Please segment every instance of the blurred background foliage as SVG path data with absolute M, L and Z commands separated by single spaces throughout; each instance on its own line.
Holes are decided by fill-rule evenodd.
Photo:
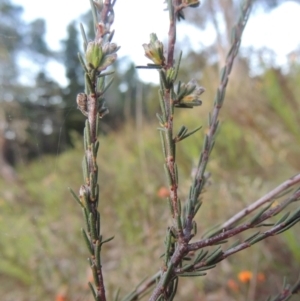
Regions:
M 80 232 L 83 220 L 80 209 L 73 200 L 67 188 L 72 187 L 76 192 L 81 184 L 82 133 L 84 118 L 75 105 L 76 94 L 83 91 L 82 72 L 76 55 L 81 50 L 81 39 L 78 29 L 78 19 L 68 25 L 68 37 L 62 42 L 61 52 L 51 52 L 45 41 L 45 22 L 41 18 L 28 24 L 22 20 L 22 8 L 13 4 L 8 0 L 1 0 L 0 5 L 0 245 L 0 285 L 1 300 L 92 300 L 86 282 L 91 279 L 85 259 L 87 255 Z M 104 237 L 115 235 L 115 239 L 104 247 L 104 265 L 108 294 L 111 298 L 119 285 L 122 294 L 126 293 L 143 278 L 156 272 L 162 264 L 159 257 L 163 252 L 163 239 L 167 220 L 165 180 L 155 114 L 158 110 L 157 87 L 153 84 L 143 82 L 138 78 L 134 63 L 122 57 L 115 66 L 116 72 L 113 86 L 108 90 L 107 102 L 110 112 L 101 122 L 101 131 L 99 164 L 101 185 L 100 204 Z M 289 64 L 284 70 L 262 60 L 266 49 L 256 52 L 244 50 L 236 62 L 221 117 L 222 125 L 209 167 L 211 178 L 198 219 L 200 236 L 207 228 L 224 221 L 244 206 L 255 200 L 287 178 L 299 171 L 300 125 L 300 50 L 290 53 Z M 204 278 L 181 281 L 180 297 L 186 300 L 247 300 L 265 300 L 267 295 L 277 293 L 283 276 L 287 276 L 290 281 L 296 280 L 300 264 L 299 250 L 300 246 L 299 224 L 281 236 L 268 239 L 260 244 L 221 263 Z M 229 30 L 236 16 L 236 0 L 206 2 L 198 14 L 186 18 L 203 29 L 209 19 L 215 26 L 217 40 L 210 48 L 196 52 L 190 50 L 184 54 L 179 77 L 185 82 L 193 76 L 207 89 L 200 109 L 176 111 L 176 129 L 183 124 L 191 129 L 203 124 L 202 132 L 191 137 L 179 146 L 178 155 L 181 199 L 187 195 L 193 166 L 196 164 L 218 80 L 218 73 L 228 47 Z M 64 88 L 47 74 L 44 65 L 49 59 L 64 63 L 68 85 Z M 36 65 L 33 84 L 24 84 L 23 78 L 29 75 L 19 62 L 24 55 Z M 279 5 L 284 1 L 257 1 L 256 4 L 264 7 L 267 11 Z M 238 273 L 244 270 L 263 277 L 252 277 L 248 283 L 239 280 Z M 260 63 L 260 72 L 254 75 L 250 60 L 254 56 Z M 221 14 L 226 25 L 221 32 L 215 17 Z M 88 12 L 81 17 L 85 24 L 92 22 Z

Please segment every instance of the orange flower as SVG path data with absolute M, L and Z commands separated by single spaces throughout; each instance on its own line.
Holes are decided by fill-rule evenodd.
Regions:
M 56 295 L 55 301 L 66 301 L 67 300 L 65 295 L 60 293 Z
M 235 292 L 239 291 L 239 289 L 238 285 L 236 281 L 232 279 L 230 279 L 227 281 L 227 285 L 229 289 Z
M 261 272 L 257 274 L 257 281 L 260 282 L 264 282 L 266 279 L 265 275 L 263 275 L 265 274 Z
M 158 191 L 157 193 L 158 197 L 163 198 L 165 198 L 169 197 L 170 193 L 169 194 L 169 189 L 165 187 L 161 187 Z
M 66 301 L 68 300 L 67 296 L 68 288 L 66 285 L 62 285 L 59 289 L 57 293 L 56 292 L 55 301 Z
M 238 278 L 240 282 L 245 283 L 249 282 L 251 280 L 253 275 L 252 272 L 248 271 L 243 271 L 238 274 Z

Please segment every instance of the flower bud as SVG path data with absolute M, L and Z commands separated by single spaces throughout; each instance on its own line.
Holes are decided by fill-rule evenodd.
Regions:
M 185 4 L 190 7 L 195 8 L 199 6 L 200 5 L 200 1 L 198 0 L 183 0 L 182 3 Z
M 109 66 L 113 64 L 117 58 L 117 54 L 115 52 L 114 54 L 108 55 L 106 55 L 101 63 L 98 67 L 97 70 L 100 72 L 104 70 Z
M 77 108 L 84 114 L 82 115 L 88 116 L 87 107 L 87 95 L 84 93 L 80 93 L 78 94 L 77 95 L 76 100 L 77 104 Z
M 164 65 L 165 59 L 163 52 L 164 52 L 163 44 L 158 40 L 156 34 L 152 33 L 150 36 L 150 43 L 148 44 L 143 44 L 143 45 L 145 52 L 145 56 L 151 60 L 152 60 L 154 64 L 159 65 Z
M 198 106 L 202 104 L 202 102 L 200 98 L 200 96 L 205 90 L 204 88 L 198 85 L 196 81 L 193 79 L 186 84 L 182 84 L 180 87 L 180 90 L 177 95 L 178 96 L 177 103 L 178 101 L 177 106 L 187 105 L 190 106 Z
M 103 58 L 103 54 L 101 42 L 95 42 L 93 41 L 88 43 L 86 53 L 86 58 L 87 64 L 90 68 L 95 69 L 97 69 L 99 66 Z
M 116 45 L 118 44 L 112 43 L 105 43 L 105 44 L 102 49 L 104 54 L 106 55 L 107 54 L 112 54 L 117 52 L 120 48 L 121 47 Z

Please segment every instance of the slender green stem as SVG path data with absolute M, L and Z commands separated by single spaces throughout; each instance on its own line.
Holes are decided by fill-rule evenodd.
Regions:
M 214 142 L 215 134 L 219 124 L 218 119 L 219 112 L 222 106 L 230 72 L 239 47 L 242 33 L 249 15 L 251 0 L 246 0 L 244 4 L 241 17 L 236 27 L 236 32 L 235 37 L 227 58 L 226 65 L 218 91 L 217 98 L 212 116 L 210 119 L 209 132 L 206 137 L 202 153 L 201 154 L 197 171 L 191 190 L 190 199 L 187 208 L 188 211 L 184 229 L 182 225 L 181 214 L 181 206 L 177 191 L 178 188 L 176 162 L 175 164 L 176 145 L 173 136 L 173 120 L 174 102 L 172 98 L 173 82 L 166 87 L 163 80 L 161 85 L 163 92 L 163 99 L 166 109 L 163 113 L 163 119 L 166 120 L 165 126 L 165 131 L 163 132 L 166 157 L 166 163 L 169 173 L 171 181 L 170 186 L 170 196 L 174 222 L 176 229 L 178 241 L 175 245 L 175 250 L 169 260 L 167 270 L 162 275 L 149 300 L 155 301 L 161 296 L 166 294 L 166 290 L 175 275 L 174 268 L 175 270 L 189 251 L 189 241 L 192 237 L 191 232 L 194 227 L 192 227 L 195 213 L 195 207 L 199 208 L 197 201 L 205 182 L 204 173 Z M 167 63 L 165 67 L 166 72 L 173 67 L 174 61 L 174 53 L 176 38 L 176 14 L 180 12 L 177 0 L 168 0 L 168 6 L 170 19 Z M 217 253 L 218 256 L 222 253 Z
M 96 301 L 106 301 L 106 295 L 101 262 L 101 247 L 103 243 L 100 227 L 100 214 L 98 210 L 99 193 L 98 174 L 97 156 L 99 145 L 97 138 L 99 118 L 103 116 L 106 109 L 104 106 L 103 95 L 112 82 L 105 86 L 105 78 L 109 73 L 100 74 L 117 58 L 115 52 L 119 49 L 115 44 L 111 43 L 108 48 L 103 47 L 105 41 L 110 43 L 112 36 L 110 32 L 110 27 L 113 21 L 114 12 L 113 9 L 113 4 L 110 0 L 100 1 L 99 2 L 90 0 L 91 8 L 93 16 L 95 31 L 95 40 L 88 43 L 86 37 L 83 26 L 81 26 L 82 35 L 85 43 L 85 55 L 86 63 L 81 55 L 78 56 L 85 73 L 86 93 L 79 93 L 77 97 L 77 103 L 80 110 L 87 118 L 84 131 L 84 149 L 85 151 L 83 163 L 84 185 L 80 187 L 79 199 L 84 212 L 84 216 L 87 230 L 82 230 L 84 239 L 90 254 L 89 261 L 91 269 L 93 273 L 95 288 L 91 283 L 89 285 Z M 101 65 L 105 60 L 105 56 L 110 58 L 109 64 L 105 65 Z

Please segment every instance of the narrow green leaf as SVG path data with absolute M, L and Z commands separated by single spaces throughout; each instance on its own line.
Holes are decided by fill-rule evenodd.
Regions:
M 295 212 L 291 214 L 291 216 L 284 222 L 288 224 L 296 218 L 299 217 L 300 211 L 300 206 Z
M 156 112 L 156 116 L 161 126 L 164 126 L 166 122 L 163 118 L 164 117 L 159 114 L 157 113 Z
M 160 131 L 159 133 L 160 135 L 161 144 L 163 153 L 165 158 L 167 157 L 167 154 L 165 144 L 164 136 L 163 132 Z
M 233 44 L 237 42 L 236 41 L 238 40 L 238 35 L 236 31 L 236 26 L 234 26 L 231 31 L 231 37 L 230 41 L 232 45 Z
M 283 281 L 282 287 L 285 288 L 286 288 L 287 284 L 287 280 L 286 276 L 284 276 Z
M 244 242 L 249 242 L 253 239 L 258 235 L 260 234 L 260 231 L 257 232 L 246 239 Z
M 177 186 L 179 184 L 178 169 L 177 165 L 178 164 L 174 163 L 174 171 L 176 183 Z
M 101 229 L 101 225 L 100 220 L 101 222 L 100 215 L 100 214 L 97 210 L 96 212 L 97 216 L 96 217 L 96 231 L 97 237 L 100 237 Z
M 166 286 L 173 271 L 173 269 L 174 267 L 172 262 L 169 262 L 169 264 L 167 268 L 167 271 L 165 273 L 162 285 L 163 285 L 164 288 Z
M 202 149 L 203 152 L 207 150 L 208 149 L 208 145 L 209 141 L 208 135 L 205 135 Z
M 159 70 L 160 79 L 164 88 L 169 89 L 169 84 L 166 77 L 165 71 L 162 69 Z
M 271 202 L 270 204 L 260 210 L 248 223 L 250 223 L 252 225 L 256 223 L 259 218 L 260 218 L 263 213 L 271 207 L 274 202 Z
M 186 104 L 180 103 L 176 104 L 175 103 L 175 107 L 181 109 L 192 109 L 193 108 L 193 104 L 191 102 L 191 105 L 189 105 L 185 103 Z
M 80 200 L 79 198 L 72 189 L 73 188 L 68 187 L 70 188 L 68 188 L 73 197 L 80 206 L 83 207 L 83 205 Z
M 276 232 L 276 235 L 279 234 L 288 230 L 292 227 L 297 223 L 300 221 L 300 217 L 297 218 L 297 219 L 292 222 L 282 229 L 280 231 Z
M 211 127 L 211 114 L 209 111 L 208 116 L 208 126 Z
M 259 235 L 254 238 L 254 239 L 248 242 L 252 245 L 253 245 L 258 242 L 264 239 L 265 237 L 265 236 L 263 233 Z
M 173 183 L 171 175 L 167 164 L 164 164 L 164 168 L 166 177 L 168 182 L 168 184 L 171 188 L 173 185 Z
M 117 289 L 117 290 L 114 295 L 113 300 L 114 301 L 119 301 L 119 297 L 120 289 Z
M 181 221 L 181 216 L 180 213 L 177 217 L 177 225 L 179 230 L 182 230 L 183 228 L 182 223 L 183 225 L 182 219 Z
M 166 110 L 165 106 L 163 93 L 162 90 L 159 90 L 159 101 L 162 114 L 163 118 L 164 119 L 166 120 L 167 119 L 166 116 Z
M 94 255 L 94 251 L 91 243 L 86 232 L 82 227 L 81 230 L 84 240 L 89 251 L 91 255 Z
M 171 236 L 170 230 L 168 230 L 168 232 L 165 238 L 165 265 L 167 266 L 168 263 L 170 258 L 171 241 L 172 237 Z
M 288 212 L 282 216 L 274 225 L 275 226 L 276 226 L 285 221 L 288 216 L 289 216 L 290 212 Z
M 98 269 L 102 268 L 101 267 L 101 245 L 102 245 L 99 240 L 97 240 L 95 246 L 95 262 Z
M 223 253 L 222 248 L 221 250 L 221 246 L 219 247 L 210 254 L 209 255 L 206 259 L 205 257 L 205 261 L 207 265 L 210 263 L 214 262 L 215 259 L 219 259 L 217 258 L 220 257 Z
M 176 294 L 178 286 L 178 278 L 177 276 L 174 280 L 174 284 L 172 292 L 170 296 L 169 296 L 167 301 L 172 301 L 174 298 Z
M 102 78 L 107 76 L 112 75 L 116 72 L 114 71 L 107 71 L 109 72 L 104 72 L 97 74 L 98 79 L 99 78 Z
M 264 227 L 269 227 L 274 226 L 274 223 L 261 223 L 257 225 L 255 225 L 255 228 Z
M 88 213 L 86 209 L 86 208 L 83 207 L 82 209 L 85 223 L 87 231 L 90 232 L 90 228 L 88 220 Z
M 195 277 L 204 276 L 208 273 L 195 272 L 193 273 L 187 273 L 181 274 L 177 274 L 177 276 L 182 277 Z
M 124 301 L 133 300 L 134 295 L 135 297 L 136 291 L 137 290 L 134 290 L 132 291 L 123 297 L 121 301 Z
M 291 292 L 294 294 L 298 292 L 299 292 L 300 277 L 296 282 L 291 288 Z
M 88 120 L 86 120 L 85 125 L 85 132 L 86 130 L 85 134 L 86 134 L 85 138 L 87 142 L 88 148 L 91 144 L 91 136 L 90 125 Z
M 236 247 L 240 242 L 240 240 L 238 239 L 232 243 L 227 249 L 228 250 L 229 250 Z
M 198 271 L 202 271 L 211 269 L 217 266 L 215 265 L 217 264 L 212 264 L 214 265 L 205 266 L 198 269 L 196 270 Z
M 191 201 L 192 200 L 187 200 L 187 202 L 186 202 L 184 207 L 185 211 L 184 209 L 184 214 L 186 217 L 188 219 L 190 215 L 193 215 L 193 205 Z
M 99 112 L 98 112 L 96 120 L 96 140 L 98 136 L 99 126 L 99 118 L 100 120 L 99 116 Z M 97 140 L 96 143 L 98 142 Z
M 184 87 L 179 91 L 179 94 L 177 94 L 177 99 L 175 100 L 180 101 L 186 94 L 187 96 L 187 89 L 188 88 Z
M 207 250 L 203 251 L 203 248 L 198 254 L 194 260 L 194 262 L 195 264 L 201 261 L 208 253 L 208 252 Z
M 195 237 L 197 234 L 197 224 L 193 219 L 192 223 L 193 227 L 193 233 Z
M 87 161 L 85 155 L 83 158 L 82 164 L 83 178 L 84 182 L 88 184 L 89 177 L 88 174 L 89 174 L 88 170 L 88 166 Z
M 212 228 L 205 232 L 204 233 L 202 236 L 204 238 L 209 238 L 213 236 L 222 232 L 222 229 L 220 228 L 220 224 L 215 225 L 213 228 Z
M 108 41 L 111 42 L 114 36 L 115 30 L 111 30 L 111 32 L 110 32 L 108 37 Z M 113 1 L 115 2 L 117 0 Z
M 86 51 L 88 42 L 85 32 L 84 28 L 82 23 L 80 23 L 80 30 L 83 41 L 84 51 Z
M 76 54 L 78 55 L 78 58 L 80 63 L 83 68 L 83 69 L 87 75 L 88 73 L 88 69 L 80 53 Z M 86 94 L 88 94 L 87 92 Z
M 226 72 L 226 66 L 225 66 L 221 69 L 220 74 L 220 82 L 223 82 Z
M 176 92 L 176 94 L 179 94 L 181 89 L 181 81 L 178 81 Z
M 288 189 L 284 191 L 279 193 L 272 198 L 274 199 L 278 199 L 290 193 L 293 189 L 294 188 L 289 188 L 291 189 Z
M 110 237 L 106 239 L 101 242 L 103 244 L 108 242 L 114 239 L 114 236 Z
M 182 273 L 194 267 L 194 262 L 190 264 L 188 264 L 182 267 L 180 273 Z
M 86 90 L 85 92 L 88 96 L 91 92 L 92 93 L 96 92 L 93 90 L 95 90 L 91 81 L 91 79 L 88 72 L 86 72 L 85 75 L 85 82 Z
M 203 126 L 199 126 L 199 127 L 188 133 L 181 137 L 180 141 L 181 141 L 186 138 L 190 136 L 201 129 L 202 127 Z
M 89 215 L 89 223 L 91 234 L 91 239 L 94 241 L 96 241 L 98 237 L 97 236 L 96 230 L 95 227 L 95 218 L 93 213 L 91 212 Z
M 95 145 L 94 146 L 94 153 L 95 159 L 97 156 L 97 155 L 99 148 L 100 144 L 99 141 L 96 141 Z
M 213 245 L 220 245 L 228 242 L 228 240 L 221 240 L 223 241 L 219 241 L 212 244 Z
M 197 202 L 194 206 L 194 217 L 200 208 L 202 204 L 202 201 Z
M 95 300 L 95 301 L 99 301 L 97 299 L 95 290 L 92 284 L 90 283 L 92 282 L 88 282 L 89 287 Z
M 161 69 L 162 67 L 161 65 L 149 64 L 146 66 L 137 66 L 134 68 L 141 69 Z
M 114 80 L 114 77 L 111 77 L 108 82 L 105 86 L 103 90 L 103 91 L 100 92 L 103 94 L 109 89 L 109 88 L 112 84 Z
M 96 184 L 95 175 L 93 172 L 91 172 L 89 177 L 90 181 L 90 197 L 91 201 L 95 202 L 94 201 L 96 200 L 95 189 Z
M 188 130 L 188 128 L 183 125 L 179 130 L 177 134 L 178 139 L 179 138 L 184 135 L 185 135 Z
M 212 139 L 211 144 L 209 151 L 209 155 L 210 155 L 214 147 L 215 143 L 214 139 L 213 141 Z
M 170 211 L 172 217 L 173 215 L 174 217 L 174 210 L 171 199 L 170 198 L 169 196 L 168 198 L 167 198 Z
M 178 58 L 178 61 L 176 65 L 175 69 L 174 80 L 173 78 L 174 82 L 177 78 L 180 66 L 182 56 L 182 52 L 181 50 Z
M 96 34 L 96 29 L 98 24 L 97 15 L 96 7 L 95 6 L 93 0 L 90 0 L 90 4 L 92 12 L 94 27 L 95 32 Z

